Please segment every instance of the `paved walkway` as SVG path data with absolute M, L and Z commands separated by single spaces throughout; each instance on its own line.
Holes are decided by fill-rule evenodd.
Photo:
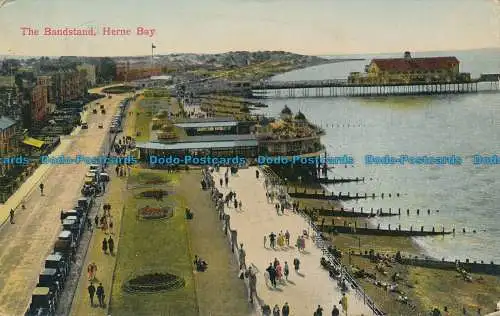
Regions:
M 83 316 L 104 315 L 108 315 L 108 310 L 114 276 L 114 271 L 116 264 L 116 256 L 120 239 L 121 221 L 125 204 L 127 177 L 117 177 L 114 169 L 110 171 L 111 181 L 104 199 L 104 203 L 109 203 L 111 206 L 111 213 L 114 228 L 111 235 L 115 244 L 115 255 L 105 255 L 102 250 L 102 242 L 104 238 L 110 238 L 100 229 L 94 229 L 87 254 L 85 259 L 73 302 L 71 308 L 71 312 L 67 315 Z M 87 266 L 93 262 L 97 265 L 95 288 L 100 282 L 104 285 L 106 308 L 100 308 L 96 306 L 91 306 L 87 288 L 91 282 L 88 281 Z M 136 116 L 129 117 L 127 114 L 124 125 L 125 136 L 133 136 L 135 129 Z M 98 210 L 99 216 L 102 216 L 103 209 Z M 98 303 L 97 297 L 94 297 L 94 305 Z M 134 104 L 129 107 L 129 111 L 133 108 Z M 118 135 L 117 139 L 121 137 L 123 135 Z
M 267 202 L 262 176 L 257 180 L 255 175 L 256 167 L 239 170 L 237 175 L 230 176 L 228 188 L 217 188 L 224 194 L 231 190 L 237 193 L 236 199 L 242 201 L 242 210 L 235 210 L 232 206 L 225 211 L 231 215 L 231 228 L 238 230 L 238 243 L 243 243 L 246 250 L 246 263 L 255 265 L 258 269 L 257 290 L 258 297 L 272 308 L 276 303 L 281 307 L 285 302 L 289 303 L 292 315 L 312 315 L 319 304 L 324 308 L 324 315 L 330 315 L 334 304 L 338 307 L 341 294 L 335 282 L 329 278 L 328 272 L 321 267 L 320 260 L 322 253 L 311 241 L 306 239 L 306 253 L 301 253 L 294 247 L 281 250 L 273 250 L 269 248 L 264 248 L 264 237 L 273 232 L 277 235 L 281 231 L 289 230 L 291 237 L 290 245 L 294 245 L 297 237 L 308 225 L 301 216 L 285 211 L 285 215 L 277 215 L 274 205 Z M 264 275 L 265 269 L 277 257 L 282 265 L 287 261 L 290 268 L 289 282 L 283 285 L 279 285 L 275 291 L 266 286 Z M 361 299 L 350 293 L 348 294 L 349 316 L 356 316 L 362 315 L 366 316 L 373 315 L 370 309 L 364 305 Z M 293 265 L 293 259 L 298 257 L 301 263 L 300 268 L 301 276 L 295 273 Z M 218 185 L 220 177 L 224 177 L 225 168 L 221 168 L 220 173 L 214 172 L 214 180 Z
M 23 199 L 27 209 L 16 213 L 15 224 L 6 223 L 0 231 L 0 315 L 23 315 L 30 302 L 32 291 L 36 285 L 45 258 L 52 250 L 53 244 L 60 230 L 60 210 L 72 208 L 80 195 L 80 191 L 88 166 L 84 164 L 63 165 L 41 166 L 33 175 L 4 206 L 8 210 Z M 56 153 L 70 155 L 80 153 L 91 156 L 95 156 L 99 154 L 108 134 L 108 129 L 119 102 L 122 98 L 115 97 L 111 99 L 100 100 L 109 110 L 106 115 L 98 114 L 89 116 L 89 129 L 66 139 Z M 45 195 L 41 196 L 37 188 L 41 177 L 45 186 Z M 97 125 L 101 122 L 105 123 L 103 129 L 98 129 Z

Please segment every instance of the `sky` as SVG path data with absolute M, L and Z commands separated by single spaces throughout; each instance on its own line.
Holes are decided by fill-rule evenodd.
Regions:
M 184 53 L 214 53 L 241 50 L 281 50 L 313 55 L 354 54 L 417 51 L 461 50 L 492 47 L 500 47 L 500 0 L 176 0 L 0 0 L 0 55 L 31 56 L 55 56 L 66 55 L 89 56 L 127 56 L 151 54 L 151 43 L 156 46 L 155 54 Z M 77 28 L 94 27 L 98 34 L 94 37 L 52 37 L 43 35 L 44 27 L 61 28 Z M 105 27 L 129 29 L 133 32 L 128 36 L 104 36 L 101 31 Z M 40 30 L 41 36 L 23 36 L 21 26 Z M 155 35 L 151 37 L 136 34 L 137 26 L 155 30 Z

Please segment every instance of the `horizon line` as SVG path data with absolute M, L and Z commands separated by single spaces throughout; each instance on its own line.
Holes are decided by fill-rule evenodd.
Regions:
M 427 53 L 450 52 L 452 51 L 457 52 L 461 52 L 483 50 L 500 50 L 500 46 L 493 46 L 489 47 L 476 48 L 464 49 L 457 49 L 435 50 L 423 50 L 419 51 L 403 50 L 395 52 L 378 52 L 356 53 L 329 53 L 309 54 L 297 53 L 292 51 L 282 50 L 268 50 L 264 49 L 260 50 L 235 50 L 216 52 L 202 53 L 204 52 L 188 52 L 160 53 L 153 55 L 156 56 L 183 55 L 215 55 L 239 52 L 247 52 L 251 53 L 262 52 L 276 52 L 281 51 L 286 53 L 290 53 L 305 56 L 325 57 L 328 56 L 345 56 L 368 55 L 395 54 L 400 54 L 409 51 L 412 53 Z M 1 54 L 2 57 L 28 58 L 41 57 L 66 57 L 89 58 L 128 58 L 151 57 L 151 54 L 137 55 L 114 55 L 110 56 L 98 55 L 94 56 L 90 55 L 29 55 L 7 54 Z

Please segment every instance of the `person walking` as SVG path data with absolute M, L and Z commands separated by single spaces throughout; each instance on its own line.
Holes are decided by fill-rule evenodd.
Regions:
M 323 309 L 319 304 L 318 307 L 315 312 L 314 315 L 315 316 L 322 316 Z
M 91 265 L 91 269 L 90 273 L 91 273 L 90 277 L 91 277 L 90 281 L 95 280 L 95 276 L 97 272 L 97 266 L 94 261 L 93 263 L 92 261 Z
M 336 305 L 334 305 L 331 315 L 334 316 L 339 316 L 340 314 L 340 312 Z
M 267 235 L 264 235 L 264 248 L 266 248 L 267 240 Z
M 42 183 L 40 183 L 39 187 L 41 194 L 42 197 L 44 194 L 44 184 Z
M 293 262 L 295 271 L 297 272 L 295 273 L 298 273 L 300 268 L 300 260 L 297 258 L 295 258 Z
M 113 234 L 113 228 L 114 224 L 111 215 L 109 218 L 109 233 L 112 234 Z
M 10 220 L 10 224 L 14 224 L 14 211 L 15 210 L 11 209 L 9 214 Z
M 346 316 L 348 312 L 348 302 L 347 297 L 344 292 L 342 295 L 342 297 L 339 303 L 342 307 L 343 312 L 344 312 Z
M 104 238 L 102 242 L 102 249 L 105 255 L 106 254 L 107 254 L 108 247 L 108 243 L 106 238 Z
M 96 294 L 98 298 L 100 308 L 104 308 L 104 300 L 105 296 L 104 289 L 101 282 L 100 284 L 99 282 L 99 286 L 97 287 Z
M 278 305 L 276 304 L 273 309 L 273 316 L 280 316 L 280 309 Z
M 94 218 L 94 223 L 96 228 L 100 227 L 99 226 L 99 217 L 97 213 L 96 216 Z
M 288 230 L 286 230 L 285 237 L 287 247 L 290 247 L 290 234 Z
M 289 269 L 289 267 L 287 261 L 285 261 L 284 268 L 284 274 L 286 281 L 288 281 Z
M 246 276 L 249 280 L 249 301 L 252 305 L 253 303 L 253 298 L 254 294 L 257 298 L 256 287 L 257 280 L 255 272 L 252 269 L 252 267 L 249 267 L 246 272 L 245 274 Z
M 64 210 L 61 210 L 60 215 L 60 219 L 62 225 L 64 218 Z
M 239 256 L 240 270 L 245 268 L 246 266 L 245 260 L 246 258 L 246 253 L 244 249 L 243 248 L 243 243 L 241 243 L 240 246 L 239 252 Z
M 268 268 L 266 270 L 269 274 L 269 278 L 273 287 L 276 288 L 277 284 L 276 283 L 276 271 L 272 263 L 270 263 Z
M 92 281 L 93 279 L 93 267 L 92 263 L 89 263 L 89 264 L 87 268 L 88 276 L 88 281 Z
M 88 285 L 88 291 L 90 299 L 90 304 L 93 308 L 94 304 L 94 297 L 96 290 L 95 285 L 94 287 L 93 283 L 90 283 L 89 287 Z
M 282 316 L 289 316 L 290 312 L 290 310 L 289 306 L 287 302 L 286 301 L 282 308 Z
M 108 246 L 110 254 L 113 255 L 114 251 L 114 241 L 111 236 L 110 236 L 108 240 Z
M 269 234 L 270 246 L 271 248 L 275 249 L 275 244 L 276 234 L 275 236 L 274 232 L 271 232 L 270 236 Z

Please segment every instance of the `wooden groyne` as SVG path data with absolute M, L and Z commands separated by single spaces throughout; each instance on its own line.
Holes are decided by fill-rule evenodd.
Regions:
M 426 257 L 412 256 L 406 256 L 402 255 L 397 261 L 399 264 L 414 266 L 437 269 L 448 270 L 456 270 L 458 266 L 470 273 L 483 274 L 499 276 L 500 274 L 500 265 L 496 264 L 492 261 L 488 264 L 483 261 L 471 261 L 467 259 L 463 261 L 458 260 L 452 261 L 438 260 Z M 369 259 L 371 259 L 375 256 L 370 255 L 369 251 L 359 252 L 352 251 L 350 255 L 358 256 Z M 393 258 L 395 255 L 392 255 Z
M 333 177 L 335 178 L 321 178 L 317 179 L 318 182 L 322 184 L 336 184 L 340 183 L 359 182 L 365 182 L 365 178 L 357 178 L 359 177 L 353 178 L 337 178 Z
M 357 193 L 352 195 L 349 191 L 347 194 L 340 192 L 337 194 L 333 193 L 327 194 L 327 191 L 323 190 L 320 194 L 316 191 L 313 193 L 309 193 L 305 190 L 302 192 L 292 192 L 291 193 L 289 189 L 287 192 L 290 197 L 298 199 L 304 199 L 327 200 L 345 200 L 366 199 L 370 198 L 375 199 L 377 196 L 383 199 L 386 197 L 390 198 L 395 197 L 400 197 L 400 193 L 393 194 L 391 193 L 386 194 L 382 193 L 379 195 L 374 194 L 376 193 L 368 194 L 367 193 L 361 194 Z
M 425 231 L 422 225 L 420 230 L 413 230 L 412 228 L 409 230 L 402 230 L 400 225 L 397 229 L 391 229 L 389 224 L 388 229 L 381 229 L 380 225 L 376 228 L 368 228 L 366 222 L 364 227 L 347 226 L 347 225 L 342 226 L 336 225 L 318 225 L 318 227 L 322 232 L 335 233 L 353 234 L 366 235 L 383 236 L 404 237 L 413 237 L 436 236 L 449 235 L 454 233 L 451 231 L 445 231 L 444 229 L 440 231 L 437 230 L 433 227 L 431 231 Z
M 356 209 L 353 207 L 349 209 L 347 208 L 342 208 L 338 209 L 334 208 L 328 209 L 323 208 L 317 209 L 317 208 L 310 210 L 308 209 L 300 210 L 308 214 L 312 214 L 314 213 L 319 216 L 349 217 L 383 217 L 400 216 L 405 213 L 408 216 L 414 212 L 418 215 L 420 215 L 420 209 L 412 210 L 408 209 L 403 211 L 401 208 L 395 209 L 389 208 L 385 211 L 381 208 L 374 210 L 374 208 L 366 209 L 366 210 L 362 207 Z M 426 212 L 429 216 L 432 213 L 439 213 L 439 210 L 435 210 L 428 209 L 421 212 Z
M 317 216 L 324 216 L 343 217 L 366 218 L 378 216 L 379 217 L 383 217 L 398 216 L 398 213 L 390 213 L 378 211 L 374 212 L 372 208 L 371 212 L 355 211 L 354 208 L 350 209 L 343 209 L 345 208 L 337 209 L 334 208 L 330 209 L 321 209 L 313 209 Z M 303 210 L 307 213 L 308 211 Z

